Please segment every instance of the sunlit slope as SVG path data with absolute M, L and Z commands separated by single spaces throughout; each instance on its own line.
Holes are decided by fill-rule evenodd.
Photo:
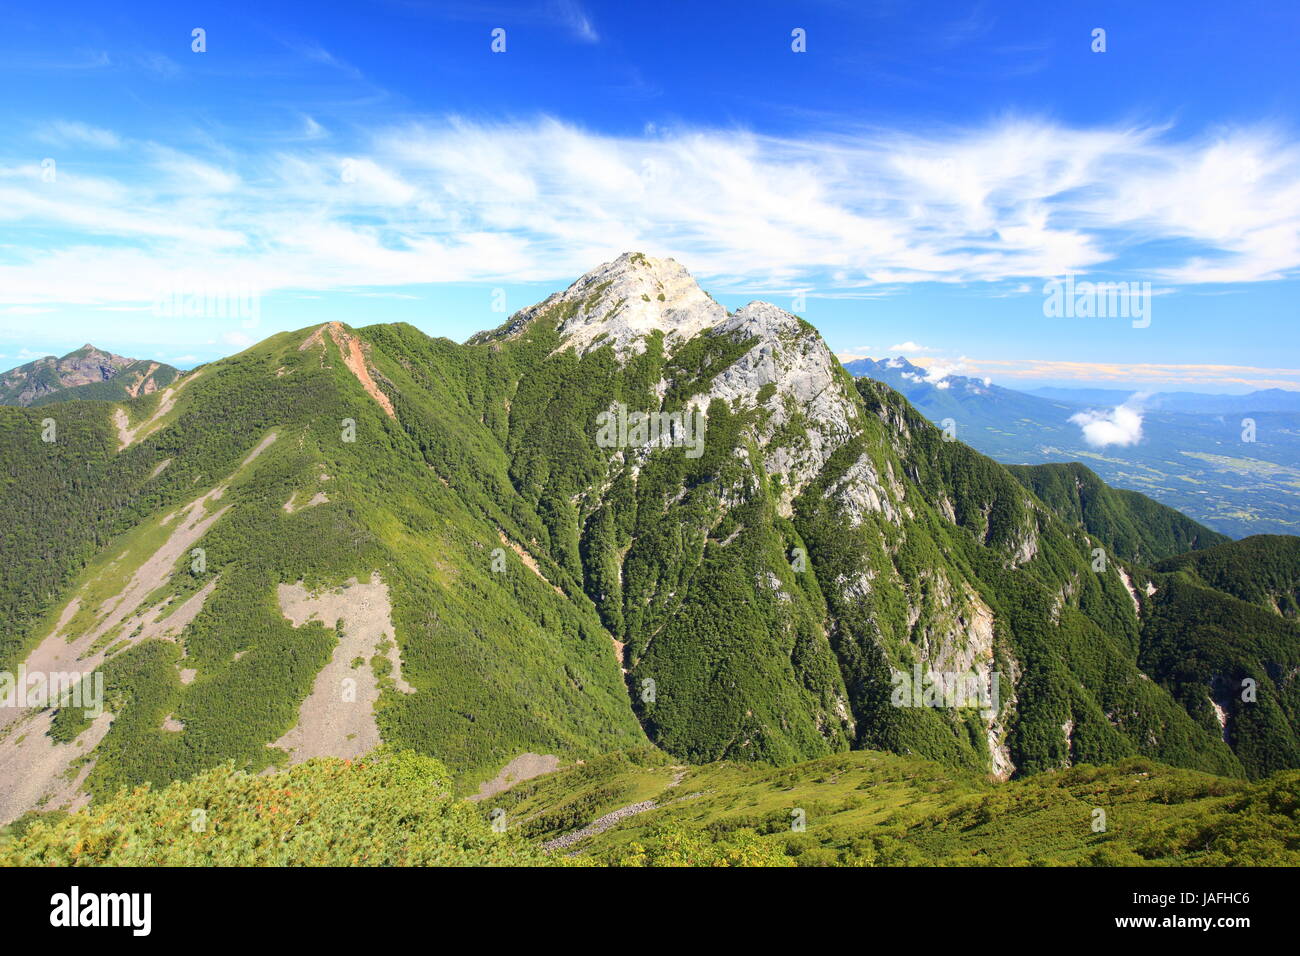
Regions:
M 1082 766 L 1002 784 L 916 758 L 863 750 L 782 768 L 730 762 L 693 767 L 674 765 L 652 752 L 616 754 L 519 785 L 494 799 L 488 812 L 504 813 L 510 830 L 553 852 L 602 863 L 655 863 L 682 833 L 702 833 L 723 844 L 747 841 L 747 834 L 800 865 L 896 866 L 901 865 L 1296 865 L 1300 858 L 1300 772 L 1290 771 L 1254 785 L 1134 758 L 1112 767 Z
M 523 754 L 565 762 L 652 743 L 681 763 L 750 759 L 784 766 L 861 748 L 894 751 L 1000 779 L 1138 756 L 1232 777 L 1295 765 L 1292 677 L 1270 676 L 1268 705 L 1240 713 L 1213 697 L 1222 669 L 1190 673 L 1165 665 L 1168 634 L 1186 633 L 1196 611 L 1135 558 L 1189 531 L 1162 508 L 1150 528 L 1141 508 L 1082 513 L 933 427 L 895 390 L 847 374 L 809 323 L 763 302 L 727 314 L 677 263 L 628 253 L 464 345 L 430 337 L 408 325 L 321 325 L 281 334 L 140 399 L 0 410 L 6 454 L 0 500 L 14 524 L 0 555 L 16 572 L 0 594 L 4 667 L 101 673 L 107 688 L 107 714 L 4 711 L 0 779 L 27 781 L 5 791 L 4 816 L 106 795 L 123 785 L 179 779 L 227 760 L 252 771 L 324 755 L 356 757 L 384 741 L 442 759 L 466 793 Z M 947 703 L 899 692 L 899 676 L 972 680 L 989 698 Z M 1226 619 L 1221 631 L 1196 631 L 1206 659 L 1252 640 L 1247 622 Z M 639 415 L 669 422 L 653 439 L 606 426 Z M 1234 661 L 1267 669 L 1290 659 L 1270 649 Z
M 304 719 L 317 677 L 340 645 L 330 627 L 289 619 L 281 588 L 301 582 L 304 590 L 346 599 L 348 582 L 383 584 L 388 607 L 370 606 L 377 642 L 355 665 L 379 691 L 371 719 L 383 738 L 441 755 L 458 773 L 489 772 L 522 750 L 587 755 L 644 739 L 627 702 L 613 643 L 589 603 L 567 599 L 501 541 L 523 537 L 509 515 L 489 515 L 448 488 L 362 379 L 345 360 L 357 342 L 345 328 L 287 333 L 189 376 L 176 392 L 120 409 L 127 420 L 109 420 L 107 406 L 73 403 L 43 414 L 69 413 L 56 443 L 42 443 L 31 412 L 7 416 L 24 475 L 6 494 L 66 519 L 68 532 L 45 531 L 61 543 L 44 592 L 45 610 L 7 650 L 8 661 L 60 661 L 84 671 L 102 665 L 113 724 L 94 751 L 86 787 L 99 794 L 147 780 L 164 782 L 228 759 L 254 770 L 289 758 L 274 742 Z M 52 740 L 72 745 L 89 720 L 67 707 L 54 720 Z M 32 495 L 31 478 L 42 473 L 56 486 L 70 484 L 76 503 Z M 347 606 L 328 624 L 368 624 L 364 610 Z M 364 348 L 366 368 L 382 376 L 385 359 Z M 183 608 L 189 620 L 181 628 L 166 625 Z M 23 620 L 20 602 L 8 601 L 11 619 Z

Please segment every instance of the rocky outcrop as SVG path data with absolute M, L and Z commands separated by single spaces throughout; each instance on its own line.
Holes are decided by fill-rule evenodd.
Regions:
M 767 396 L 762 406 L 771 412 L 757 438 L 764 451 L 764 465 L 769 475 L 779 475 L 783 482 L 781 509 L 788 517 L 792 500 L 821 470 L 833 452 L 851 439 L 858 414 L 856 405 L 836 373 L 834 358 L 819 335 L 795 316 L 767 303 L 753 302 L 727 317 L 709 331 L 753 340 L 754 346 L 714 379 L 709 389 L 694 401 L 703 408 L 715 398 L 752 408 L 760 397 Z M 878 500 L 872 510 L 884 510 Z

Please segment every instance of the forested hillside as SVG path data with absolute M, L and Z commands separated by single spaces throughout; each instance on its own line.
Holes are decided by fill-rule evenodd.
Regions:
M 789 766 L 865 748 L 909 755 L 996 780 L 1137 758 L 1238 779 L 1298 766 L 1294 622 L 1263 607 L 1264 593 L 1282 600 L 1295 553 L 1279 549 L 1267 592 L 1233 598 L 1227 572 L 1149 569 L 1155 558 L 1208 543 L 1213 533 L 1141 497 L 1114 493 L 1083 468 L 1014 473 L 940 431 L 886 384 L 850 376 L 807 322 L 763 302 L 727 313 L 677 263 L 628 253 L 462 346 L 399 324 L 353 329 L 336 322 L 283 333 L 137 398 L 0 409 L 5 455 L 0 503 L 14 527 L 2 539 L 1 668 L 99 674 L 106 689 L 103 716 L 77 706 L 0 710 L 0 822 L 147 783 L 160 787 L 228 763 L 250 774 L 326 756 L 357 758 L 383 743 L 441 760 L 459 792 L 471 792 L 519 754 L 547 755 L 565 764 L 650 745 L 684 765 L 724 760 Z M 1229 703 L 1222 688 L 1254 679 L 1256 698 Z
M 1205 585 L 1259 606 L 1293 620 L 1300 616 L 1300 537 L 1277 535 L 1259 535 L 1232 542 L 1227 542 L 1200 552 L 1170 558 L 1156 565 L 1159 571 L 1186 573 Z
M 1134 491 L 1112 488 L 1081 463 L 1026 466 L 1008 466 L 1010 472 L 1062 518 L 1079 524 L 1116 556 L 1124 560 L 1149 565 L 1169 557 L 1231 541 L 1227 536 L 1214 532 L 1177 511 Z

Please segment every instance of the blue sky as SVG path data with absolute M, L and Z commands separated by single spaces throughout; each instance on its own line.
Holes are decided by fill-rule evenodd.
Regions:
M 677 258 L 729 309 L 759 297 L 798 311 L 819 328 L 840 357 L 905 353 L 916 362 L 1017 386 L 1068 384 L 1240 391 L 1255 387 L 1300 387 L 1295 334 L 1300 273 L 1300 6 L 1276 2 L 724 3 L 390 3 L 307 5 L 266 3 L 0 4 L 0 368 L 91 342 L 118 352 L 189 365 L 233 352 L 273 332 L 337 318 L 354 325 L 401 320 L 459 341 L 533 302 L 628 248 Z M 1043 283 L 1069 273 L 1079 281 L 1149 283 L 1150 325 L 1136 328 L 1127 318 L 1045 316 Z M 159 315 L 158 300 L 196 290 L 251 297 L 258 307 L 238 317 Z M 192 51 L 194 28 L 205 30 L 206 52 Z M 792 30 L 805 31 L 806 52 L 792 50 Z M 505 30 L 505 52 L 490 49 L 495 28 Z M 1093 52 L 1096 28 L 1105 30 L 1105 52 Z

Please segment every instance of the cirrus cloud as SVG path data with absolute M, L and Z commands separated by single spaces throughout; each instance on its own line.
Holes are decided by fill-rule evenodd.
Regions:
M 53 182 L 29 159 L 0 160 L 0 225 L 14 238 L 0 250 L 0 287 L 14 304 L 149 301 L 161 275 L 234 275 L 265 290 L 321 290 L 450 281 L 550 281 L 567 279 L 630 248 L 675 256 L 717 289 L 811 287 L 833 296 L 878 296 L 918 282 L 995 283 L 1093 270 L 1104 265 L 1181 283 L 1259 281 L 1300 274 L 1300 145 L 1276 131 L 1226 131 L 1210 139 L 1175 138 L 1168 129 L 1149 127 L 1082 128 L 1024 119 L 922 135 L 881 129 L 815 134 L 799 140 L 734 130 L 687 128 L 630 135 L 601 134 L 550 118 L 495 124 L 452 116 L 366 130 L 334 151 L 294 133 L 276 146 L 228 144 L 190 152 L 64 123 L 58 134 L 120 145 L 138 161 L 114 166 L 61 165 Z

